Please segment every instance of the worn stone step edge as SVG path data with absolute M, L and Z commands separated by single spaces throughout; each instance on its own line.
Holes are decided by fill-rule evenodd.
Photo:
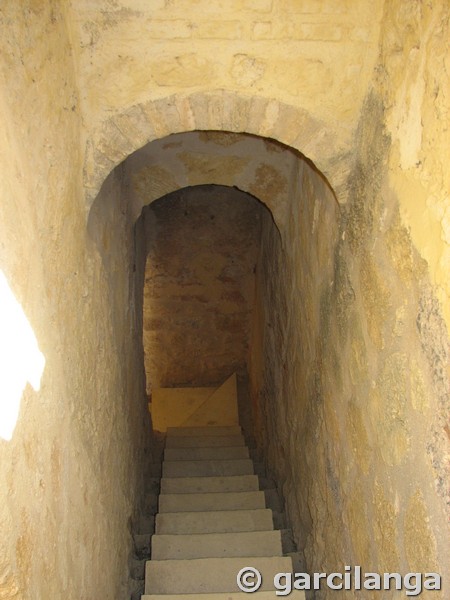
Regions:
M 224 447 L 220 446 L 212 447 L 208 447 L 184 448 L 166 448 L 164 452 L 164 461 L 188 461 L 211 460 L 222 460 L 245 459 L 250 459 L 248 448 L 244 446 L 232 446 Z
M 246 447 L 245 438 L 241 435 L 234 435 L 232 436 L 174 436 L 167 439 L 165 446 L 166 449 L 184 448 L 193 448 L 221 446 L 222 447 Z
M 185 559 L 216 557 L 271 556 L 282 556 L 282 536 L 280 531 L 260 531 L 225 533 L 191 534 L 184 535 L 170 534 L 156 534 L 152 537 L 151 544 L 152 548 L 151 555 L 152 560 Z
M 159 497 L 159 513 L 190 512 L 202 512 L 214 510 L 223 510 L 252 509 L 266 508 L 266 501 L 264 492 L 260 491 L 244 491 L 242 492 L 219 492 L 191 494 L 161 494 Z
M 173 477 L 200 476 L 218 476 L 237 475 L 254 474 L 253 463 L 250 459 L 233 459 L 235 460 L 189 461 L 164 461 L 162 469 L 162 473 L 163 477 Z
M 292 572 L 292 561 L 290 557 L 271 556 L 267 557 L 256 557 L 223 558 L 206 558 L 186 560 L 174 560 L 148 561 L 146 565 L 145 582 L 145 593 L 155 593 L 168 594 L 181 593 L 230 592 L 237 591 L 236 577 L 241 568 L 251 566 L 257 569 L 262 575 L 261 591 L 274 589 L 273 577 L 280 572 Z
M 219 533 L 253 531 L 265 531 L 274 529 L 274 522 L 272 511 L 268 509 L 259 509 L 247 510 L 222 511 L 192 512 L 170 513 L 160 513 L 156 516 L 155 529 L 155 534 L 174 534 Z
M 204 436 L 227 435 L 239 435 L 243 433 L 241 427 L 236 425 L 237 426 L 215 426 L 207 427 L 209 426 L 201 427 L 167 427 L 166 442 L 169 437 L 185 437 L 193 435 L 196 436 Z
M 240 491 L 256 491 L 260 489 L 260 483 L 256 475 L 236 475 L 238 476 L 194 477 L 187 477 L 171 478 L 163 477 L 161 480 L 161 493 L 201 493 L 231 491 L 239 492 Z M 179 492 L 173 490 L 183 490 Z

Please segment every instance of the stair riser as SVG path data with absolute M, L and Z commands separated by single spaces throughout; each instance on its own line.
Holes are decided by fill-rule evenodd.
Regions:
M 209 511 L 226 511 L 244 509 L 258 509 L 265 508 L 265 496 L 264 492 L 254 491 L 256 492 L 244 492 L 189 494 L 163 494 L 159 496 L 159 513 L 163 513 Z
M 264 465 L 254 466 L 239 427 L 190 427 L 169 429 L 167 434 L 158 507 L 159 512 L 155 518 L 155 532 L 151 541 L 152 560 L 146 563 L 145 590 L 142 600 L 198 600 L 199 596 L 204 600 L 243 600 L 248 597 L 238 589 L 236 578 L 240 569 L 249 566 L 256 568 L 262 575 L 262 585 L 257 595 L 259 600 L 277 599 L 274 589 L 274 576 L 281 572 L 292 572 L 292 558 L 282 556 L 283 549 L 280 531 L 274 531 L 274 523 L 283 523 L 283 512 L 273 514 L 271 509 L 265 509 L 267 498 L 275 509 L 281 510 L 282 506 L 272 485 L 266 482 L 266 492 L 260 490 L 260 474 L 264 472 Z M 305 600 L 303 592 L 296 591 L 289 597 L 293 600 Z M 154 500 L 149 493 L 147 503 L 153 512 Z
M 273 530 L 273 523 L 271 510 L 266 509 L 258 509 L 254 510 L 244 510 L 180 513 L 161 513 L 156 516 L 155 532 L 158 534 L 186 534 L 209 533 L 227 533 L 251 531 L 266 531 Z
M 249 556 L 282 556 L 282 547 L 280 531 L 267 531 L 265 532 L 246 532 L 219 534 L 187 535 L 153 535 L 152 540 L 152 559 L 156 560 L 210 558 L 238 557 Z
M 213 436 L 230 436 L 241 435 L 242 431 L 240 426 L 224 426 L 204 427 L 201 426 L 197 427 L 169 427 L 167 430 L 167 438 L 172 437 L 202 436 L 208 437 Z
M 243 558 L 195 559 L 187 561 L 166 560 L 160 561 L 148 561 L 146 567 L 146 579 L 145 593 L 171 594 L 217 592 L 231 592 L 238 591 L 236 580 L 238 572 L 244 567 L 250 565 L 258 570 L 262 576 L 261 591 L 274 589 L 274 576 L 280 572 L 292 572 L 292 560 L 287 557 L 250 557 Z
M 254 473 L 252 460 L 242 459 L 240 460 L 206 461 L 166 461 L 163 463 L 162 470 L 163 477 L 199 477 L 222 476 L 247 475 Z
M 255 491 L 259 490 L 259 483 L 257 475 L 244 475 L 242 476 L 218 477 L 195 477 L 165 478 L 161 479 L 161 493 L 167 494 L 176 493 L 197 493 L 220 492 L 232 492 Z
M 211 460 L 224 460 L 249 459 L 249 454 L 248 449 L 244 446 L 238 446 L 234 447 L 220 447 L 188 448 L 169 448 L 164 451 L 164 461 L 188 461 Z
M 165 446 L 167 449 L 178 448 L 190 448 L 213 447 L 245 447 L 245 441 L 243 435 L 235 435 L 233 436 L 181 436 L 167 437 Z

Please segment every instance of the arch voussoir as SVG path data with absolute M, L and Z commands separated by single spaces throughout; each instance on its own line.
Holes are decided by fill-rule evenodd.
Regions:
M 223 129 L 235 132 L 248 132 L 248 124 L 251 107 L 251 98 L 247 96 L 240 96 L 237 94 L 229 94 L 224 97 L 223 110 Z
M 227 131 L 239 133 L 247 133 L 273 139 L 301 152 L 321 170 L 337 193 L 338 200 L 345 201 L 346 181 L 349 172 L 348 153 L 336 148 L 337 131 L 331 131 L 324 124 L 302 108 L 259 96 L 249 96 L 223 90 L 193 92 L 189 94 L 173 94 L 166 97 L 148 100 L 132 106 L 113 116 L 101 125 L 87 144 L 84 174 L 87 200 L 91 201 L 112 169 L 134 152 L 153 140 L 160 139 L 176 133 L 198 130 Z
M 224 92 L 220 90 L 213 93 L 198 92 L 191 95 L 189 100 L 196 130 L 223 130 L 223 116 Z

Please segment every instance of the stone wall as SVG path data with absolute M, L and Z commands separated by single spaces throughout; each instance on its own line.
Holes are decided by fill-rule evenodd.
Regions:
M 255 197 L 269 208 L 278 227 L 283 227 L 287 217 L 287 208 L 291 192 L 290 185 L 299 154 L 273 140 L 267 139 L 246 134 L 220 131 L 195 131 L 171 135 L 149 143 L 129 156 L 123 164 L 130 213 L 137 219 L 141 213 L 143 208 L 159 198 L 182 188 L 207 184 L 225 186 L 243 191 Z
M 384 121 L 386 133 L 390 137 L 391 147 L 387 159 L 389 186 L 398 199 L 401 219 L 406 226 L 414 244 L 427 263 L 432 284 L 443 311 L 445 321 L 450 331 L 450 226 L 450 174 L 447 160 L 450 120 L 448 91 L 450 87 L 449 50 L 447 42 L 449 33 L 450 5 L 444 0 L 423 3 L 397 0 L 391 4 L 386 5 L 378 64 L 374 83 L 384 107 Z
M 77 63 L 86 135 L 85 171 L 84 180 L 88 196 L 92 201 L 107 173 L 131 153 L 150 141 L 180 132 L 199 130 L 245 132 L 272 138 L 289 145 L 308 156 L 330 180 L 342 201 L 346 198 L 345 180 L 351 166 L 353 137 L 359 114 L 378 53 L 378 38 L 384 0 L 354 2 L 346 0 L 337 3 L 333 0 L 237 0 L 211 3 L 207 0 L 157 1 L 150 4 L 142 0 L 106 0 L 100 8 L 88 0 L 70 2 L 74 45 L 80 50 Z
M 290 203 L 283 203 L 279 234 L 265 217 L 250 361 L 257 436 L 284 491 L 295 535 L 310 570 L 342 567 L 345 561 L 375 569 L 438 570 L 448 579 L 448 468 L 448 331 L 449 324 L 448 75 L 449 2 L 296 0 L 233 0 L 229 2 L 111 0 L 100 6 L 90 1 L 3 2 L 0 12 L 2 38 L 0 112 L 4 122 L 1 129 L 0 267 L 33 329 L 46 364 L 38 392 L 26 386 L 12 440 L 0 440 L 0 549 L 0 596 L 7 598 L 120 597 L 127 591 L 127 560 L 131 542 L 125 522 L 132 516 L 145 455 L 147 417 L 144 395 L 140 293 L 144 277 L 142 227 L 133 228 L 133 203 L 125 169 L 108 176 L 121 161 L 147 143 L 179 132 L 221 130 L 273 138 L 302 152 L 326 176 L 341 206 L 339 210 L 323 178 L 301 162 L 293 166 Z M 207 160 L 202 180 L 195 169 L 196 183 L 209 183 Z M 11 397 L 0 387 L 2 410 Z M 270 177 L 263 177 L 262 194 L 270 188 Z
M 330 325 L 324 318 L 324 298 L 328 297 L 335 281 L 334 265 L 336 245 L 339 233 L 340 211 L 331 191 L 319 174 L 303 161 L 298 161 L 296 185 L 290 208 L 289 228 L 280 234 L 266 216 L 263 221 L 261 245 L 257 269 L 257 294 L 250 355 L 250 380 L 256 439 L 267 457 L 269 469 L 273 473 L 287 504 L 287 509 L 299 548 L 304 551 L 309 536 L 314 536 L 313 527 L 324 527 L 325 498 L 314 498 L 319 514 L 313 514 L 309 503 L 311 487 L 317 485 L 324 497 L 328 492 L 323 482 L 316 483 L 319 477 L 326 477 L 327 470 L 324 463 L 330 440 L 317 438 L 317 428 L 323 423 L 318 396 L 324 367 L 325 336 Z M 313 542 L 318 558 L 320 541 L 315 537 Z M 308 568 L 322 564 L 318 561 L 313 564 L 307 563 Z M 330 530 L 330 535 L 338 536 L 338 530 Z
M 84 184 L 91 203 L 108 173 L 131 153 L 150 142 L 181 131 L 208 130 L 246 132 L 279 140 L 306 155 L 327 176 L 340 203 L 347 202 L 349 175 L 355 163 L 354 140 L 365 99 L 376 74 L 386 110 L 386 128 L 392 136 L 394 150 L 390 155 L 390 184 L 399 197 L 402 220 L 409 229 L 416 246 L 429 265 L 431 279 L 443 308 L 448 328 L 450 321 L 448 270 L 448 192 L 449 182 L 441 159 L 447 148 L 442 122 L 448 123 L 448 50 L 446 41 L 449 6 L 446 0 L 425 3 L 402 0 L 391 3 L 380 1 L 280 0 L 218 2 L 213 4 L 206 0 L 177 2 L 107 1 L 99 8 L 87 0 L 70 3 L 71 29 L 85 127 Z
M 289 516 L 308 569 L 312 571 L 340 571 L 345 564 L 359 564 L 368 571 L 437 572 L 443 576 L 444 592 L 432 594 L 445 599 L 448 579 L 449 527 L 448 423 L 450 407 L 448 371 L 449 344 L 443 309 L 436 296 L 445 297 L 444 289 L 431 286 L 444 262 L 443 250 L 446 224 L 443 210 L 437 213 L 448 190 L 443 172 L 446 115 L 439 111 L 441 90 L 447 81 L 445 72 L 434 70 L 434 46 L 445 32 L 444 7 L 438 5 L 434 11 L 421 4 L 398 2 L 393 10 L 386 10 L 379 68 L 375 71 L 372 91 L 367 95 L 356 137 L 355 166 L 349 179 L 349 204 L 334 213 L 327 190 L 317 188 L 319 181 L 312 173 L 307 176 L 314 184 L 304 185 L 293 199 L 291 227 L 281 238 L 264 223 L 258 277 L 258 300 L 252 348 L 252 391 L 259 444 L 267 450 L 269 467 L 282 486 Z M 434 122 L 434 145 L 426 133 L 413 136 L 400 114 L 404 93 L 414 105 L 409 117 L 421 130 L 420 118 Z M 410 87 L 413 73 L 402 68 L 405 53 L 422 66 L 420 104 Z M 401 31 L 394 15 L 403 15 L 410 25 L 405 40 Z M 440 259 L 430 266 L 431 253 L 437 251 Z M 434 207 L 430 216 L 424 209 L 423 201 Z M 321 592 L 318 598 L 331 598 L 335 592 Z M 435 219 L 439 238 L 431 238 Z M 420 237 L 420 253 L 412 239 Z M 393 128 L 393 114 L 397 111 L 397 125 Z M 410 215 L 411 230 L 404 225 Z M 426 169 L 435 164 L 433 175 Z M 361 598 L 373 597 L 367 591 Z
M 252 310 L 254 299 L 254 273 L 262 207 L 254 198 L 235 189 L 219 186 L 197 186 L 173 193 L 152 204 L 143 212 L 148 248 L 144 293 L 144 346 L 148 394 L 154 388 L 185 385 L 206 386 L 222 382 L 233 372 L 245 372 Z
M 146 100 L 150 88 L 153 99 L 176 93 L 181 89 L 204 89 L 206 84 L 210 90 L 227 89 L 252 93 L 282 101 L 295 101 L 320 119 L 324 118 L 336 121 L 351 121 L 356 107 L 361 106 L 378 50 L 379 24 L 384 2 L 317 0 L 235 0 L 215 2 L 184 0 L 173 2 L 155 0 L 150 4 L 144 0 L 105 0 L 101 10 L 89 0 L 71 1 L 75 36 L 80 48 L 81 85 L 85 91 L 83 102 L 89 123 L 104 121 L 105 116 Z
M 132 543 L 126 522 L 132 517 L 139 500 L 137 490 L 141 482 L 148 423 L 144 393 L 142 357 L 136 356 L 130 332 L 135 316 L 127 309 L 130 265 L 113 257 L 113 237 L 121 229 L 123 217 L 110 205 L 110 231 L 103 231 L 103 249 L 86 235 L 86 216 L 82 183 L 82 129 L 78 88 L 64 2 L 5 2 L 0 9 L 2 52 L 0 63 L 2 121 L 0 147 L 1 178 L 0 225 L 0 267 L 31 326 L 46 362 L 40 384 L 27 385 L 21 398 L 14 398 L 4 384 L 12 367 L 23 377 L 29 350 L 23 345 L 15 355 L 16 330 L 9 339 L 1 332 L 0 420 L 16 399 L 20 401 L 19 417 L 10 440 L 0 439 L 0 597 L 6 599 L 93 598 L 99 594 L 111 600 L 125 596 L 128 589 L 128 557 Z M 114 183 L 104 192 L 114 202 Z M 99 243 L 100 233 L 95 227 L 90 231 Z

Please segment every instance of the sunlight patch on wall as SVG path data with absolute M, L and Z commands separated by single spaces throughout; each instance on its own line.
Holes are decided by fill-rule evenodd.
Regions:
M 40 352 L 35 334 L 20 304 L 16 299 L 2 271 L 0 269 L 0 438 L 9 441 L 12 437 L 19 414 L 22 393 L 28 381 L 35 391 L 39 391 L 41 378 L 45 365 L 44 355 Z

